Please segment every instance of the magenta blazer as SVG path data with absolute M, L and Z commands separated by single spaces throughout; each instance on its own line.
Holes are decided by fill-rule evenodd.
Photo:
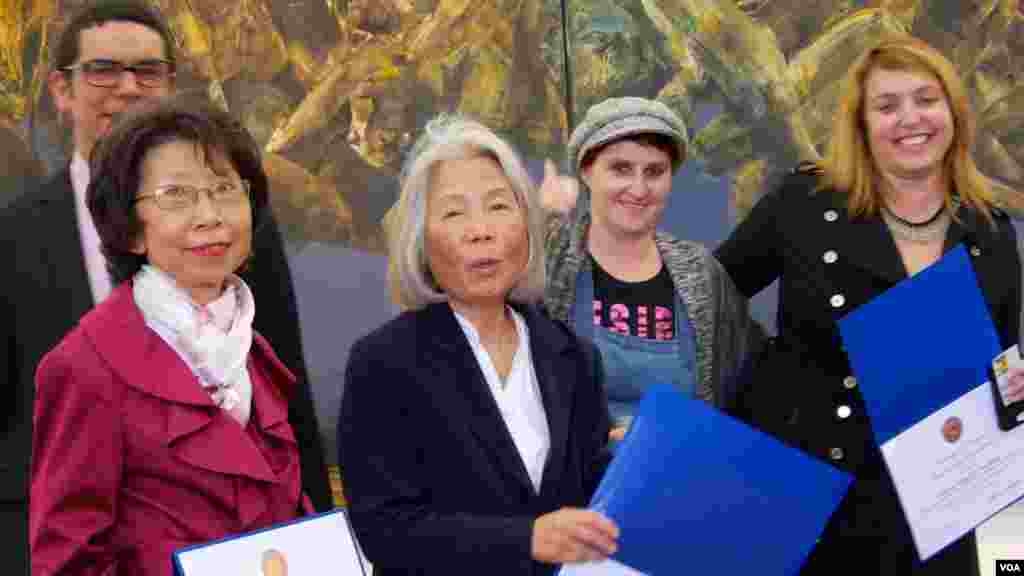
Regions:
M 29 518 L 32 575 L 41 576 L 56 574 L 91 575 L 129 574 L 166 576 L 172 574 L 172 552 L 178 548 L 265 527 L 313 510 L 302 493 L 298 447 L 287 417 L 287 400 L 294 378 L 263 338 L 256 334 L 248 362 L 253 388 L 253 411 L 246 429 L 215 405 L 184 362 L 145 322 L 133 299 L 129 281 L 116 288 L 108 299 L 88 313 L 41 362 L 37 370 Z

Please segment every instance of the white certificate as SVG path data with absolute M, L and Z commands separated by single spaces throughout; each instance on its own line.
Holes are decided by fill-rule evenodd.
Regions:
M 608 559 L 600 562 L 582 563 L 566 565 L 559 571 L 559 576 L 645 576 L 645 574 L 612 559 Z
M 342 576 L 366 576 L 364 562 L 343 508 L 330 512 L 275 526 L 267 529 L 177 551 L 174 556 L 176 574 L 183 576 L 219 576 L 227 574 L 245 576 L 317 576 L 327 573 Z
M 921 559 L 927 559 L 1001 510 L 1024 496 L 1024 425 L 1007 432 L 999 429 L 990 382 L 986 382 L 937 411 L 882 445 L 881 449 L 891 474 Z

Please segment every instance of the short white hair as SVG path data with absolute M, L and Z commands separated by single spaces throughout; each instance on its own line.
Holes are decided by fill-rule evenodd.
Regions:
M 486 156 L 494 158 L 501 168 L 525 214 L 529 247 L 528 260 L 522 276 L 513 286 L 508 295 L 509 300 L 525 303 L 537 302 L 543 297 L 545 284 L 545 267 L 543 218 L 536 189 L 519 156 L 509 144 L 483 124 L 463 116 L 446 114 L 436 117 L 429 122 L 414 146 L 402 169 L 395 225 L 389 238 L 389 272 L 400 306 L 407 309 L 420 309 L 432 303 L 447 301 L 448 297 L 439 287 L 430 269 L 426 251 L 426 223 L 427 201 L 436 168 L 441 162 Z

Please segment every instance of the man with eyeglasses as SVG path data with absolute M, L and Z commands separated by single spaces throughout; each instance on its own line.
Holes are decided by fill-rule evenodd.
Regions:
M 112 288 L 91 216 L 84 202 L 89 179 L 88 158 L 98 140 L 107 134 L 119 115 L 136 105 L 169 95 L 174 90 L 175 70 L 174 43 L 164 19 L 141 1 L 107 1 L 88 5 L 70 21 L 53 49 L 56 58 L 47 82 L 56 107 L 73 135 L 73 153 L 70 165 L 34 192 L 24 194 L 0 212 L 0 251 L 14 263 L 0 284 L 0 525 L 7 527 L 0 549 L 7 571 L 28 573 L 27 509 L 35 369 L 42 356 L 51 349 L 93 305 L 105 299 Z M 301 451 L 303 487 L 320 511 L 331 508 L 331 495 L 310 388 L 306 378 L 292 282 L 277 225 L 270 219 L 254 227 L 253 250 L 254 262 L 245 278 L 261 304 L 254 325 L 299 379 L 290 403 L 289 418 Z

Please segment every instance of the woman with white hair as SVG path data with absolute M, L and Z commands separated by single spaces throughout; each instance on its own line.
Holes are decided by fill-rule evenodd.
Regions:
M 545 272 L 543 220 L 535 190 L 514 150 L 485 126 L 462 118 L 443 117 L 430 122 L 403 169 L 397 226 L 392 235 L 391 270 L 406 312 L 359 340 L 352 348 L 348 363 L 338 431 L 339 456 L 354 530 L 377 575 L 448 574 L 470 566 L 489 574 L 552 574 L 559 564 L 601 559 L 615 552 L 619 529 L 598 512 L 584 510 L 608 462 L 606 443 L 610 428 L 599 353 L 565 327 L 539 314 L 533 305 L 543 297 Z

